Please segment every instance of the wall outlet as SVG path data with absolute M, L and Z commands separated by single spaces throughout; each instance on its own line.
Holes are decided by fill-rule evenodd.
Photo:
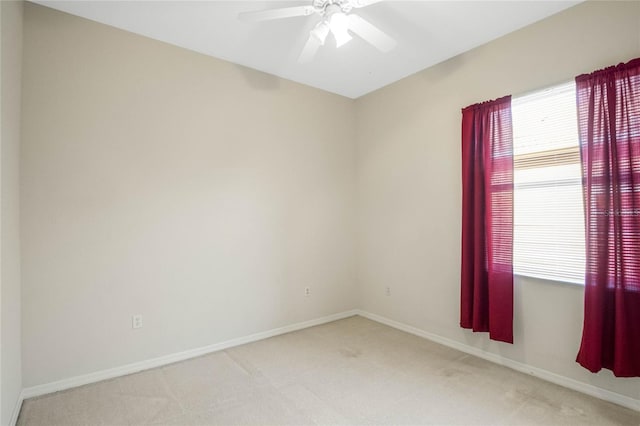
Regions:
M 386 287 L 385 290 L 386 297 L 387 296 L 391 296 L 391 291 L 390 287 Z
M 305 296 L 309 296 L 311 295 L 311 291 L 310 287 L 305 287 L 304 292 Z
M 138 314 L 132 316 L 132 328 L 135 329 L 142 328 L 143 324 L 142 314 Z

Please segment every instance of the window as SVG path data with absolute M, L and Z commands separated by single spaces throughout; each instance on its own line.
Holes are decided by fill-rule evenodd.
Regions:
M 567 282 L 584 283 L 585 253 L 585 237 L 580 158 L 577 127 L 575 85 L 574 82 L 513 99 L 512 108 L 514 143 L 514 273 L 522 275 Z

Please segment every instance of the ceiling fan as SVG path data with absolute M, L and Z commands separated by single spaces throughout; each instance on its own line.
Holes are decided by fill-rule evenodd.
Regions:
M 322 18 L 311 31 L 308 39 L 298 59 L 302 63 L 311 61 L 320 47 L 324 45 L 329 33 L 333 35 L 338 48 L 352 39 L 349 31 L 358 36 L 382 52 L 388 52 L 395 47 L 396 41 L 385 33 L 355 13 L 351 13 L 353 9 L 365 7 L 383 0 L 312 0 L 310 5 L 297 6 L 239 13 L 239 19 L 247 21 L 262 21 L 318 14 Z

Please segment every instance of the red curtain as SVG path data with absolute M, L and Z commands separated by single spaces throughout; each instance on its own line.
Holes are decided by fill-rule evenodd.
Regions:
M 462 172 L 463 176 L 462 225 L 461 306 L 461 327 L 484 332 L 488 331 L 491 339 L 505 342 L 513 343 L 513 160 L 513 145 L 511 107 L 511 97 L 507 96 L 496 100 L 470 106 L 462 110 Z
M 594 373 L 605 367 L 617 376 L 626 377 L 640 376 L 640 59 L 577 77 L 577 99 L 586 224 L 586 266 L 584 320 L 582 342 L 576 361 Z

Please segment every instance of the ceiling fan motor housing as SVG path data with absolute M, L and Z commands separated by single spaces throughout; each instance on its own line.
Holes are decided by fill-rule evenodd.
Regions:
M 333 14 L 338 12 L 347 13 L 352 10 L 353 6 L 350 0 L 313 0 L 312 4 L 315 9 L 322 15 L 326 18 Z

